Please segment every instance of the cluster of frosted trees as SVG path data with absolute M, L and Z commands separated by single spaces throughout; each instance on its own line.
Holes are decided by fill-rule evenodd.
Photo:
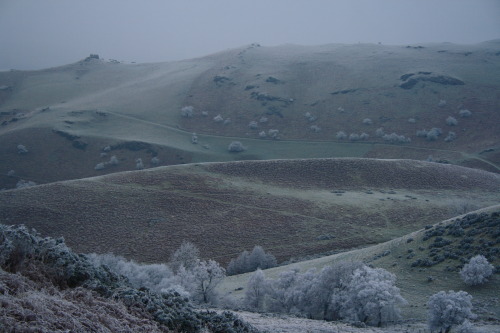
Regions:
M 395 321 L 400 318 L 399 305 L 407 302 L 401 297 L 398 287 L 394 285 L 396 279 L 394 275 L 381 268 L 371 268 L 359 262 L 342 262 L 325 268 L 320 271 L 310 270 L 304 273 L 294 270 L 285 271 L 276 279 L 266 279 L 261 270 L 256 271 L 249 280 L 245 296 L 245 305 L 249 308 L 254 310 L 298 314 L 315 319 L 336 320 L 345 319 L 374 326 L 378 326 Z
M 275 257 L 271 254 L 265 252 L 261 246 L 255 246 L 251 252 L 243 251 L 236 259 L 232 259 L 229 264 L 227 268 L 227 275 L 233 275 L 240 274 L 248 272 L 252 272 L 258 269 L 265 269 L 274 267 L 277 265 L 277 261 Z

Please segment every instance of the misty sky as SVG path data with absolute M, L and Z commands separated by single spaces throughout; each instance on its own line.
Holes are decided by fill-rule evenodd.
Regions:
M 0 70 L 17 69 L 38 69 L 72 63 L 84 58 L 91 53 L 96 53 L 107 59 L 115 59 L 127 62 L 153 62 L 177 60 L 196 57 L 256 42 L 264 46 L 271 46 L 289 43 L 308 45 L 335 43 L 376 43 L 401 45 L 430 42 L 474 43 L 500 38 L 500 0 L 140 0 L 0 0 Z

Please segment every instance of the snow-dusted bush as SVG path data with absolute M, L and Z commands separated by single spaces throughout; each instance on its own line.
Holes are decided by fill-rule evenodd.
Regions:
M 446 102 L 448 101 L 444 100 L 441 99 L 438 104 L 439 107 L 443 107 L 448 103 Z
M 446 142 L 450 142 L 456 139 L 456 133 L 452 131 L 449 131 L 447 136 L 445 137 L 444 141 Z
M 465 320 L 475 318 L 475 316 L 472 312 L 472 296 L 464 291 L 455 292 L 450 290 L 447 294 L 445 291 L 441 291 L 429 297 L 428 306 L 428 326 L 431 331 L 439 330 L 442 332 L 448 332 L 454 326 L 463 324 Z
M 248 126 L 249 126 L 250 129 L 257 129 L 258 127 L 258 123 L 255 121 L 251 121 Z
M 449 126 L 456 126 L 458 123 L 457 119 L 451 116 L 449 116 L 446 120 L 446 124 Z
M 373 123 L 371 119 L 370 118 L 366 118 L 362 120 L 363 124 L 367 125 L 371 125 Z
M 275 139 L 279 139 L 279 130 L 277 129 L 269 129 L 267 134 L 270 138 Z
M 231 122 L 230 118 L 226 118 L 223 123 L 225 125 L 227 125 L 231 123 Z
M 341 140 L 343 140 L 347 138 L 347 137 L 346 133 L 342 131 L 338 131 L 336 134 L 336 139 Z
M 312 125 L 311 127 L 310 125 L 310 130 L 316 133 L 320 132 L 321 130 L 321 128 L 320 127 L 316 125 Z
M 193 106 L 185 106 L 181 108 L 181 116 L 187 118 L 192 118 L 194 114 L 194 110 Z
M 228 149 L 228 151 L 231 152 L 241 152 L 245 150 L 247 150 L 246 149 L 241 142 L 237 141 L 233 141 L 229 144 Z
M 245 273 L 254 271 L 258 269 L 265 269 L 277 266 L 276 258 L 271 254 L 265 252 L 261 246 L 255 246 L 252 251 L 253 252 L 243 251 L 236 259 L 232 259 L 228 265 L 227 270 L 227 275 L 233 275 Z
M 175 276 L 168 266 L 164 264 L 141 264 L 131 260 L 126 260 L 125 258 L 111 254 L 90 254 L 89 258 L 96 266 L 104 265 L 110 269 L 113 273 L 126 277 L 134 288 L 147 288 L 154 292 L 159 293 L 163 290 L 172 290 L 178 282 Z
M 267 123 L 268 122 L 268 118 L 264 116 L 260 118 L 259 121 L 261 123 Z
M 409 117 L 408 122 L 413 124 L 416 123 L 416 119 L 414 118 L 410 118 Z
M 8 171 L 7 174 L 8 177 L 14 177 L 16 173 L 15 174 L 15 170 L 12 169 Z
M 370 137 L 369 136 L 368 134 L 363 132 L 364 133 L 361 133 L 359 137 L 361 141 L 362 140 L 366 140 Z
M 382 138 L 384 141 L 395 144 L 402 143 L 407 143 L 411 142 L 411 139 L 406 137 L 403 135 L 399 135 L 393 132 L 394 133 L 389 134 L 385 134 Z
M 27 147 L 21 144 L 20 143 L 17 147 L 18 151 L 18 154 L 27 154 L 28 152 L 27 148 L 25 148 Z
M 119 163 L 119 162 L 118 158 L 114 155 L 110 157 L 109 164 L 112 165 L 118 165 Z
M 103 170 L 105 167 L 105 163 L 102 162 L 97 164 L 96 165 L 94 168 L 94 170 Z
M 196 133 L 192 133 L 191 139 L 191 143 L 193 144 L 197 144 L 198 142 L 198 137 Z
M 21 179 L 16 184 L 16 189 L 31 187 L 37 185 L 35 182 L 31 181 L 29 181 Z
M 381 126 L 381 128 L 379 128 L 375 131 L 375 135 L 378 137 L 383 137 L 385 134 L 384 130 Z
M 442 134 L 442 130 L 439 128 L 432 128 L 432 129 L 428 131 L 424 129 L 422 130 L 417 131 L 416 134 L 419 137 L 424 137 L 429 141 L 436 141 L 441 134 Z
M 143 158 L 137 158 L 135 162 L 136 162 L 136 168 L 137 170 L 141 170 L 144 169 L 144 165 L 142 159 Z
M 317 117 L 313 115 L 309 112 L 306 112 L 304 115 L 304 116 L 309 122 L 313 122 L 318 119 L 317 118 Z
M 358 141 L 360 138 L 359 134 L 355 133 L 351 133 L 349 136 L 349 140 L 352 141 Z
M 467 118 L 471 116 L 472 114 L 472 112 L 466 109 L 463 109 L 459 111 L 459 116 L 463 118 Z
M 158 166 L 160 162 L 160 159 L 156 156 L 155 156 L 151 158 L 151 165 L 156 166 Z
M 487 282 L 489 277 L 493 274 L 494 270 L 494 266 L 490 264 L 486 258 L 480 254 L 476 256 L 472 257 L 468 263 L 464 265 L 460 272 L 460 276 L 465 283 L 470 286 L 479 285 L 483 284 Z
M 267 136 L 266 132 L 265 131 L 261 131 L 260 133 L 259 131 L 259 137 L 262 138 L 266 138 Z
M 209 115 L 208 111 L 202 111 L 201 114 L 203 117 L 207 117 Z
M 224 118 L 219 114 L 213 118 L 214 122 L 219 123 L 224 122 Z

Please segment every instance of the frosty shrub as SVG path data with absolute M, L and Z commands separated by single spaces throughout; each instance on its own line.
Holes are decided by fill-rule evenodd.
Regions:
M 213 118 L 214 122 L 219 123 L 224 122 L 224 118 L 219 114 Z
M 259 131 L 259 137 L 262 138 L 266 138 L 267 136 L 266 132 L 265 131 L 261 131 L 260 133 Z
M 257 129 L 258 127 L 258 123 L 255 121 L 251 121 L 248 126 L 249 126 L 250 129 Z
M 16 184 L 16 189 L 25 188 L 33 186 L 37 185 L 36 184 L 36 183 L 32 181 L 29 181 L 21 179 Z
M 187 241 L 183 241 L 180 247 L 175 251 L 174 251 L 170 257 L 169 266 L 176 274 L 178 272 L 181 266 L 190 271 L 196 265 L 200 255 L 199 250 L 193 243 Z
M 305 115 L 304 115 L 306 119 L 310 122 L 315 122 L 313 121 L 317 120 L 317 117 L 313 115 L 309 112 L 306 112 Z
M 241 152 L 246 150 L 246 149 L 241 142 L 237 141 L 233 141 L 229 144 L 228 149 L 228 151 L 231 152 Z
M 436 141 L 441 134 L 442 134 L 442 130 L 439 128 L 432 128 L 431 130 L 427 131 L 425 136 L 428 141 Z M 418 136 L 418 133 L 417 134 Z
M 7 174 L 8 177 L 14 177 L 15 175 L 15 170 L 12 169 L 8 171 Z
M 453 326 L 463 324 L 465 320 L 475 318 L 475 316 L 472 312 L 472 296 L 463 291 L 456 292 L 452 291 L 447 292 L 441 291 L 429 297 L 428 306 L 428 326 L 431 331 L 436 331 L 448 333 Z
M 279 130 L 277 129 L 269 129 L 267 135 L 271 138 L 276 140 L 279 139 Z
M 378 137 L 382 137 L 386 134 L 385 133 L 383 128 L 379 128 L 375 131 L 375 135 Z
M 362 140 L 366 140 L 370 137 L 369 136 L 368 134 L 363 132 L 364 133 L 361 133 L 359 137 L 361 141 Z
M 209 115 L 208 111 L 202 111 L 201 114 L 203 117 L 207 117 Z
M 103 170 L 105 167 L 105 163 L 102 162 L 97 164 L 96 165 L 94 168 L 94 170 Z
M 260 123 L 267 123 L 268 122 L 268 118 L 263 116 L 263 118 L 262 116 L 259 120 Z
M 472 112 L 466 109 L 463 109 L 459 111 L 459 116 L 463 118 L 467 118 L 471 116 L 472 114 Z
M 261 246 L 255 246 L 251 253 L 247 251 L 243 251 L 236 259 L 232 259 L 228 265 L 227 270 L 227 275 L 233 275 L 245 273 L 254 271 L 258 269 L 265 269 L 275 267 L 277 264 L 276 258 L 271 254 L 265 252 Z
M 410 118 L 409 117 L 408 122 L 413 124 L 416 123 L 416 119 L 414 118 Z
M 187 118 L 192 118 L 194 114 L 194 110 L 193 106 L 185 106 L 181 108 L 181 116 Z
M 231 122 L 230 118 L 226 118 L 223 122 L 224 125 L 227 125 L 231 123 Z
M 118 158 L 115 155 L 111 156 L 111 157 L 108 163 L 111 165 L 118 165 L 119 163 L 119 162 Z
M 493 274 L 494 270 L 494 266 L 490 264 L 486 258 L 480 254 L 476 256 L 472 257 L 468 263 L 464 265 L 460 272 L 460 276 L 465 283 L 470 286 L 480 285 L 486 283 L 489 277 Z
M 452 131 L 449 131 L 447 136 L 445 137 L 444 141 L 446 142 L 450 142 L 456 139 L 456 133 Z
M 407 143 L 411 142 L 411 139 L 406 137 L 403 135 L 399 135 L 393 132 L 394 133 L 388 134 L 386 134 L 382 136 L 383 140 L 390 143 L 397 144 Z
M 321 128 L 320 127 L 316 125 L 312 125 L 311 127 L 310 125 L 310 130 L 316 133 L 320 132 L 321 130 Z
M 349 136 L 349 140 L 352 141 L 358 141 L 360 138 L 358 134 L 356 133 L 351 133 Z
M 366 118 L 363 120 L 363 124 L 367 125 L 371 125 L 373 123 L 371 119 L 370 118 Z
M 439 107 L 443 107 L 447 104 L 446 100 L 440 100 L 438 104 Z
M 341 131 L 340 131 L 336 133 L 336 139 L 341 140 L 343 140 L 347 138 L 347 136 L 345 132 Z
M 449 116 L 446 120 L 446 124 L 449 126 L 456 126 L 458 123 L 457 119 L 451 116 Z
M 193 144 L 197 144 L 198 142 L 198 137 L 196 133 L 192 133 L 191 139 L 191 143 Z
M 24 145 L 20 144 L 17 146 L 18 152 L 18 154 L 27 154 L 28 152 L 27 148 Z
M 137 170 L 141 170 L 144 169 L 144 165 L 142 159 L 143 158 L 139 158 L 135 160 L 136 164 L 136 168 Z
M 151 158 L 151 165 L 156 166 L 158 166 L 160 162 L 160 159 L 156 156 L 155 156 Z

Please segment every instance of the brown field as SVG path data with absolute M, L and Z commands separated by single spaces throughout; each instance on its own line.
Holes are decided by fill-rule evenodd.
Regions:
M 454 215 L 454 203 L 465 201 L 477 207 L 484 207 L 499 203 L 500 178 L 498 174 L 456 166 L 405 160 L 341 159 L 246 161 L 221 163 L 207 163 L 173 166 L 49 184 L 23 189 L 0 192 L 0 222 L 6 224 L 25 224 L 36 229 L 44 235 L 64 236 L 68 245 L 78 252 L 112 252 L 144 262 L 166 262 L 171 252 L 185 239 L 199 246 L 204 257 L 214 258 L 224 264 L 244 250 L 259 244 L 282 260 L 331 251 L 339 251 L 384 242 Z

